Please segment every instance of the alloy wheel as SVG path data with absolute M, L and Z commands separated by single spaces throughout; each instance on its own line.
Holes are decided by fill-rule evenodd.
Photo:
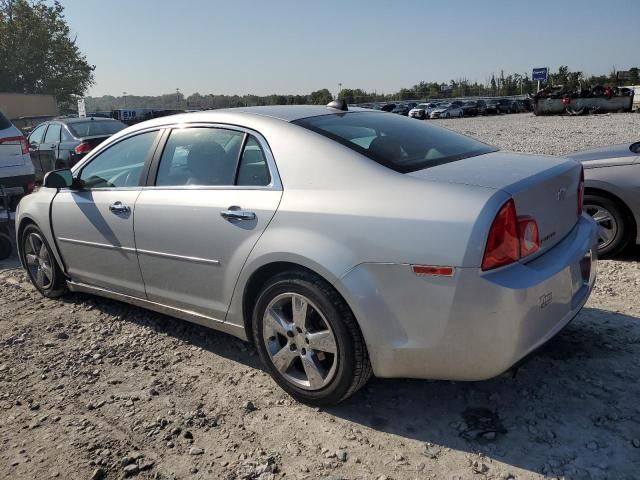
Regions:
M 24 249 L 27 266 L 33 280 L 41 289 L 46 290 L 52 286 L 54 276 L 52 262 L 47 248 L 41 236 L 36 233 L 30 233 L 25 240 Z
M 283 378 L 297 387 L 307 390 L 318 390 L 328 385 L 335 376 L 338 362 L 338 349 L 336 337 L 330 325 L 318 307 L 306 296 L 296 293 L 284 293 L 275 297 L 266 308 L 263 318 L 263 338 L 271 361 Z
M 619 227 L 614 215 L 608 210 L 599 205 L 585 204 L 583 208 L 585 212 L 589 214 L 599 226 L 598 237 L 598 247 L 600 250 L 607 247 L 613 242 L 617 235 Z

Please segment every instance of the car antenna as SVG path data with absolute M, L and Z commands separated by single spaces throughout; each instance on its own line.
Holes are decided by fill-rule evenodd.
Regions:
M 330 108 L 339 110 L 344 111 L 348 111 L 348 107 L 347 102 L 343 99 L 335 100 L 334 100 L 327 104 L 327 108 Z

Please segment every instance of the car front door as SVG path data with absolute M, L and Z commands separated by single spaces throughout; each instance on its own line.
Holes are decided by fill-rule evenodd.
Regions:
M 74 171 L 79 189 L 63 189 L 54 197 L 52 209 L 52 223 L 55 236 L 69 276 L 74 281 L 145 299 L 145 292 L 136 253 L 133 224 L 135 203 L 138 196 L 160 134 L 157 129 L 128 136 L 100 151 Z
M 58 123 L 50 123 L 48 127 L 43 140 L 39 147 L 39 158 L 43 171 L 43 175 L 55 169 L 55 162 L 61 136 L 61 125 Z
M 42 181 L 44 175 L 44 171 L 40 162 L 39 151 L 40 153 L 40 146 L 42 142 L 47 123 L 36 127 L 31 133 L 28 138 L 30 156 L 34 167 L 36 181 Z
M 251 250 L 275 213 L 281 197 L 282 191 L 272 158 L 265 141 L 257 134 L 233 127 L 202 127 L 174 128 L 169 135 L 161 155 L 151 168 L 149 186 L 143 189 L 136 203 L 135 226 L 137 251 L 148 299 L 169 306 L 194 312 L 220 321 L 224 320 L 238 276 Z

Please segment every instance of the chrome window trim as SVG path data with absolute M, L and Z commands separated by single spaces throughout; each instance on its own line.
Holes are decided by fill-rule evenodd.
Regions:
M 265 155 L 271 180 L 269 184 L 264 186 L 251 186 L 227 185 L 205 186 L 192 185 L 174 186 L 162 186 L 148 185 L 143 187 L 143 190 L 255 190 L 282 191 L 283 187 L 281 181 L 276 162 L 268 143 L 262 134 L 252 129 L 234 124 L 228 124 L 216 122 L 203 122 L 182 122 L 164 125 L 163 128 L 169 129 L 200 128 L 216 128 L 240 132 L 254 137 L 258 142 L 260 147 Z M 162 157 L 162 151 L 158 159 L 159 163 Z M 166 139 L 163 149 L 170 137 Z
M 74 175 L 74 176 L 87 165 L 96 157 L 104 151 L 121 142 L 135 136 L 153 131 L 161 131 L 166 127 L 154 126 L 134 131 L 120 137 L 113 141 L 107 141 L 107 144 L 103 144 L 98 148 L 93 150 L 70 169 Z M 104 186 L 101 190 L 112 190 L 119 187 L 108 188 Z M 93 188 L 90 190 L 97 190 L 100 188 Z M 140 188 L 138 185 L 136 188 Z

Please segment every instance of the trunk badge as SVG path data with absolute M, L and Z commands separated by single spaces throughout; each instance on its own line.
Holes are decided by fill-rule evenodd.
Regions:
M 564 200 L 566 198 L 567 194 L 567 189 L 565 188 L 560 188 L 557 193 L 556 196 L 557 200 L 560 201 Z

